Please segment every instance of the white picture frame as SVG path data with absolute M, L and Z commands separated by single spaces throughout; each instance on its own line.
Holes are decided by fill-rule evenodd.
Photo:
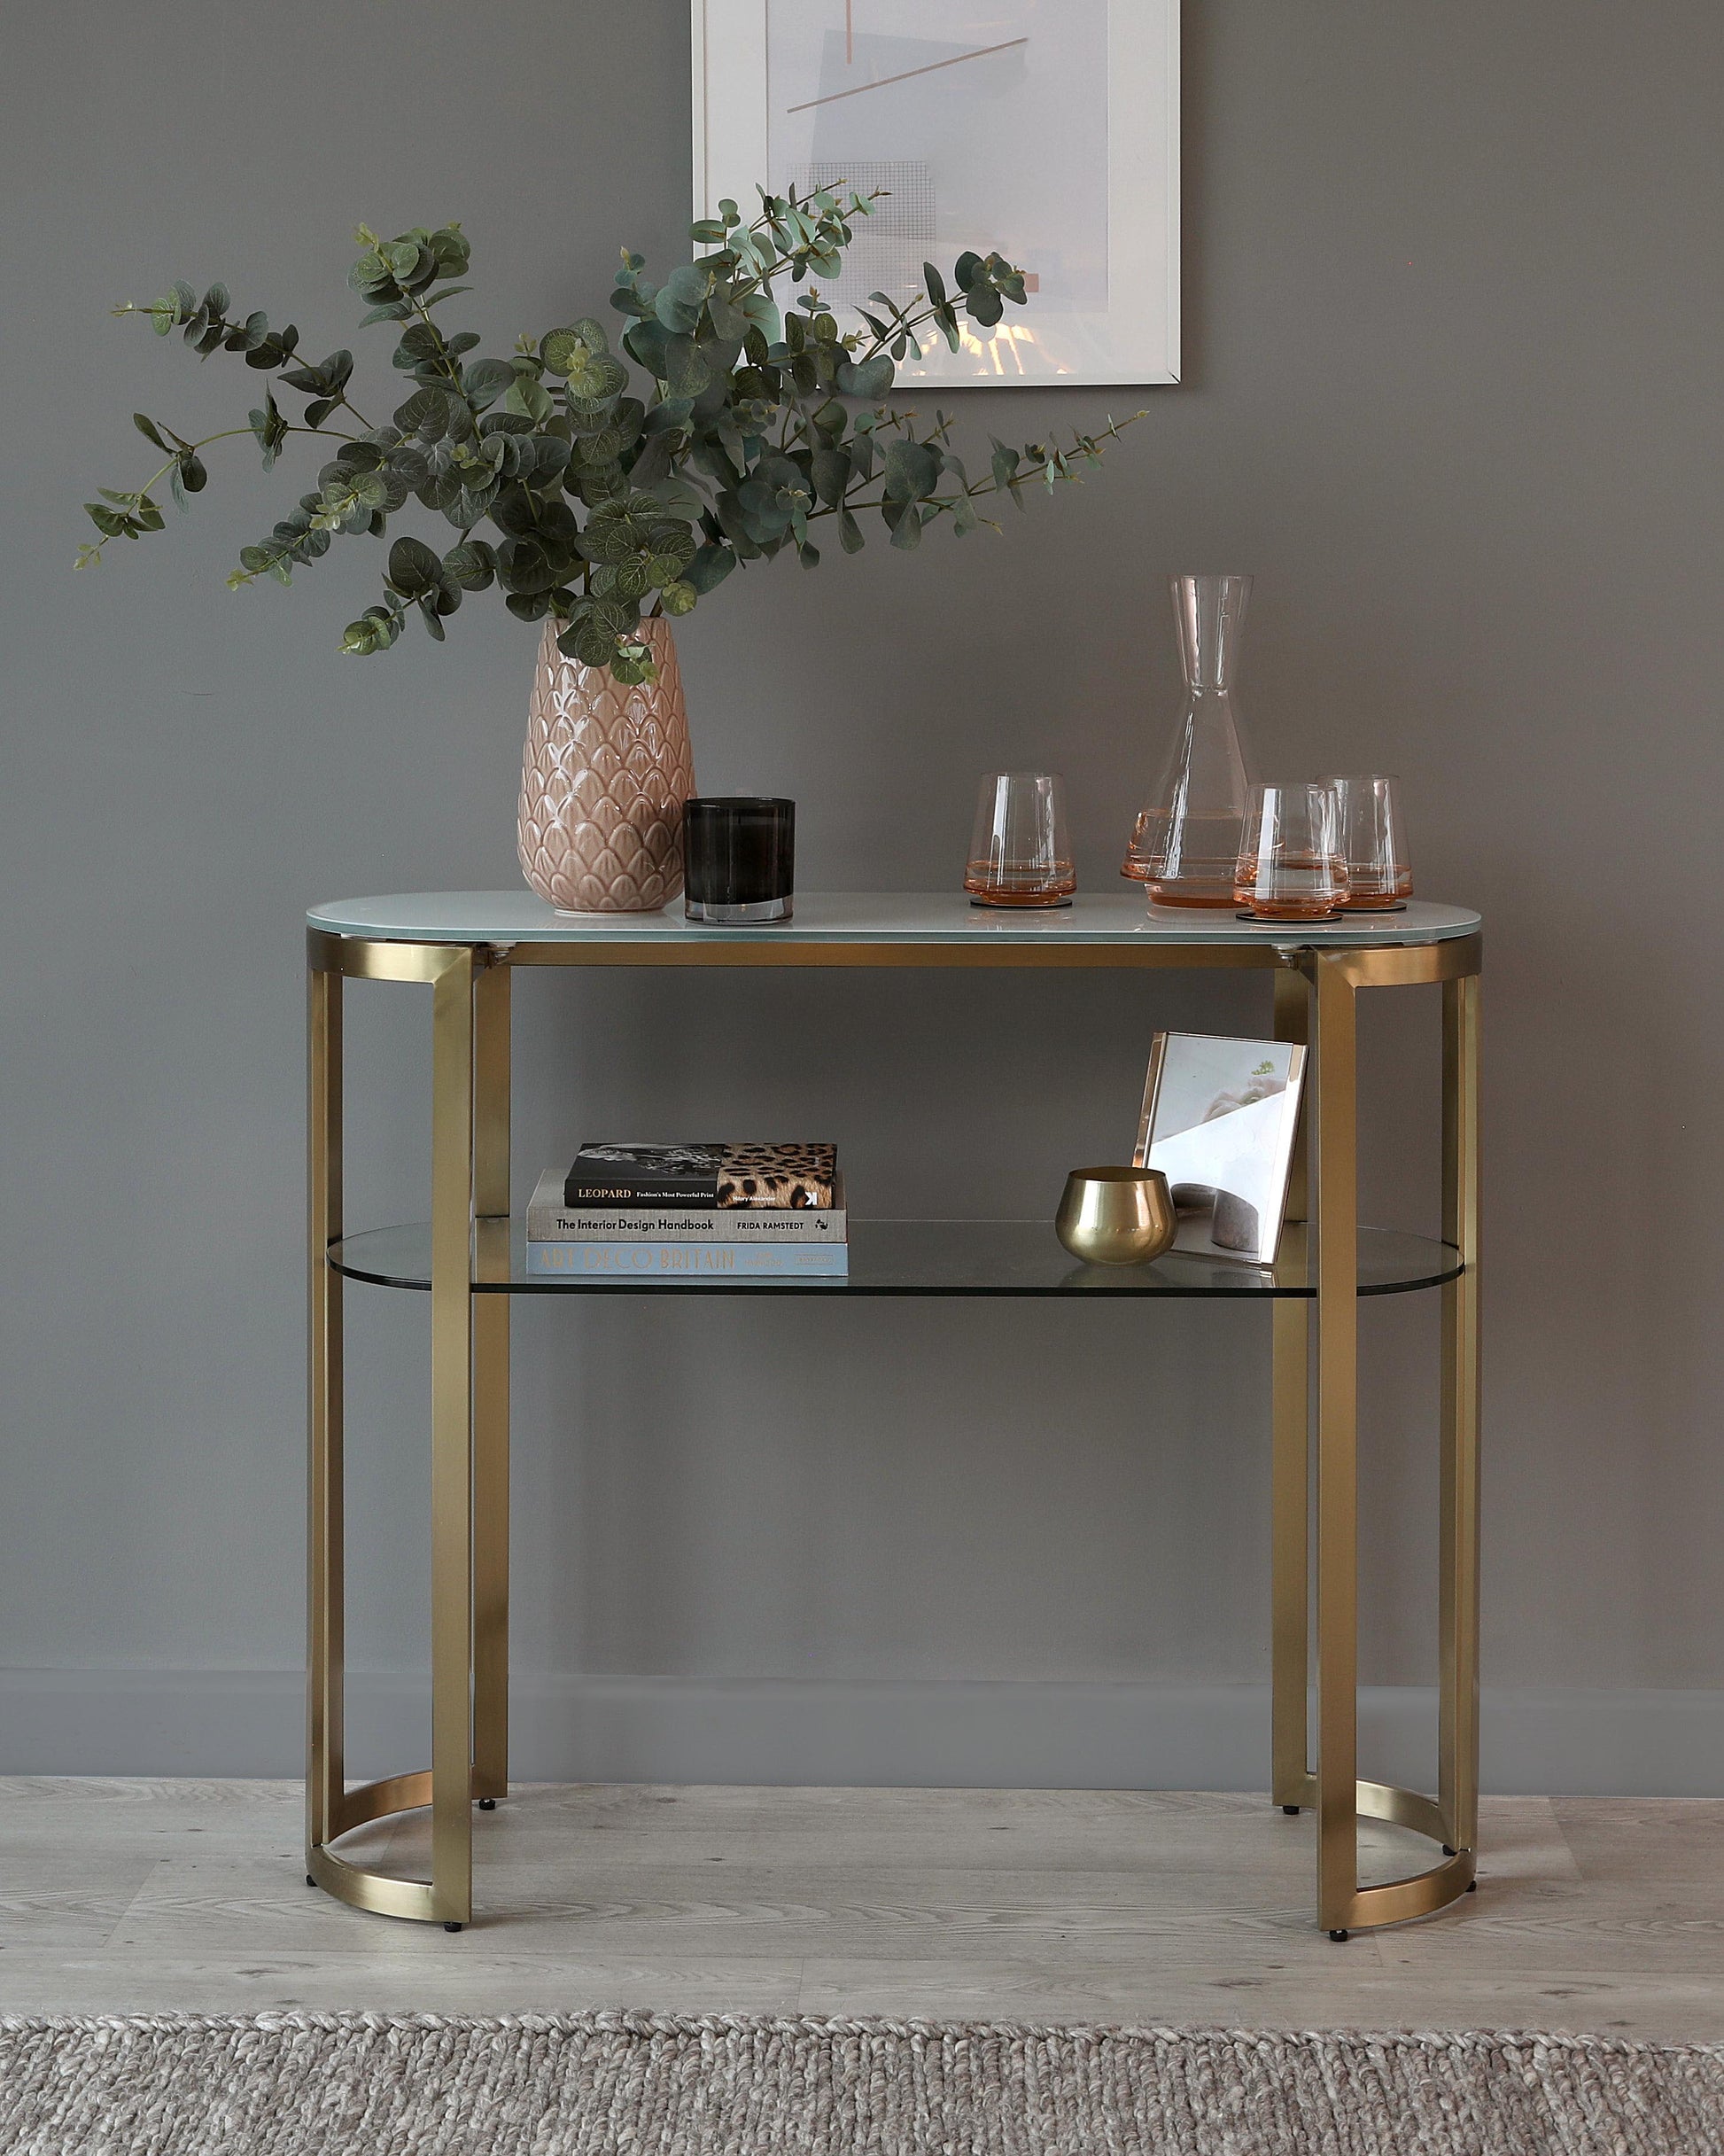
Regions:
M 959 251 L 998 249 L 1037 282 L 1027 302 L 990 330 L 968 323 L 957 354 L 936 334 L 930 348 L 899 363 L 899 382 L 963 385 L 1153 385 L 1179 379 L 1179 0 L 692 0 L 694 216 L 707 219 L 727 196 L 748 214 L 757 204 L 757 184 L 886 186 L 881 211 L 858 225 L 846 274 L 830 295 L 843 330 L 860 326 L 852 306 L 876 287 L 906 297 L 928 258 L 947 276 Z
M 1180 1217 L 1174 1250 L 1268 1266 L 1276 1260 L 1296 1132 L 1307 1050 L 1292 1043 L 1160 1032 L 1153 1042 L 1133 1165 L 1160 1170 L 1165 1175 Z

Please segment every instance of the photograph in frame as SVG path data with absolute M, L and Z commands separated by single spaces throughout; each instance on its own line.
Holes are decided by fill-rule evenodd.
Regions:
M 1290 1043 L 1160 1032 L 1153 1041 L 1133 1164 L 1159 1170 L 1166 1176 L 1180 1220 L 1173 1249 L 1195 1255 L 1267 1265 L 1276 1257 L 1296 1134 L 1306 1049 Z

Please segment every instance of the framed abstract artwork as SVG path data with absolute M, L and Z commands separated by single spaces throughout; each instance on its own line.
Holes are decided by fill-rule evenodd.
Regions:
M 897 369 L 901 383 L 1131 385 L 1174 382 L 1179 376 L 1179 0 L 692 0 L 695 215 L 709 218 L 726 196 L 749 214 L 760 183 L 779 194 L 843 185 L 880 197 L 874 215 L 858 221 L 842 277 L 823 289 L 843 330 L 861 327 L 853 309 L 876 290 L 902 300 L 920 288 L 924 260 L 948 274 L 959 252 L 997 250 L 1025 271 L 1029 299 L 990 330 L 967 321 L 957 353 L 942 339 Z

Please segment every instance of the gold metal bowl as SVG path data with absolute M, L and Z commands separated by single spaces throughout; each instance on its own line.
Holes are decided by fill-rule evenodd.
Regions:
M 1165 1176 L 1159 1170 L 1102 1166 L 1074 1171 L 1068 1175 L 1055 1220 L 1056 1234 L 1066 1249 L 1083 1262 L 1116 1265 L 1146 1264 L 1160 1256 L 1172 1245 L 1178 1223 Z

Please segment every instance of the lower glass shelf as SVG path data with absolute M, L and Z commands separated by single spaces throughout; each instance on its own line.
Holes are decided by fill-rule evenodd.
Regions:
M 1304 1226 L 1285 1230 L 1280 1255 L 1272 1269 L 1176 1251 L 1142 1267 L 1079 1265 L 1060 1244 L 1050 1223 L 1033 1220 L 850 1220 L 850 1269 L 847 1278 L 550 1278 L 528 1275 L 524 1221 L 509 1222 L 506 1273 L 501 1236 L 483 1238 L 473 1292 L 541 1295 L 731 1295 L 1252 1297 L 1311 1297 Z M 1358 1292 L 1362 1296 L 1402 1293 L 1436 1287 L 1460 1276 L 1459 1252 L 1444 1241 L 1390 1229 L 1361 1227 L 1358 1242 Z M 410 1290 L 430 1290 L 431 1232 L 425 1223 L 364 1231 L 333 1242 L 329 1261 L 347 1279 Z

